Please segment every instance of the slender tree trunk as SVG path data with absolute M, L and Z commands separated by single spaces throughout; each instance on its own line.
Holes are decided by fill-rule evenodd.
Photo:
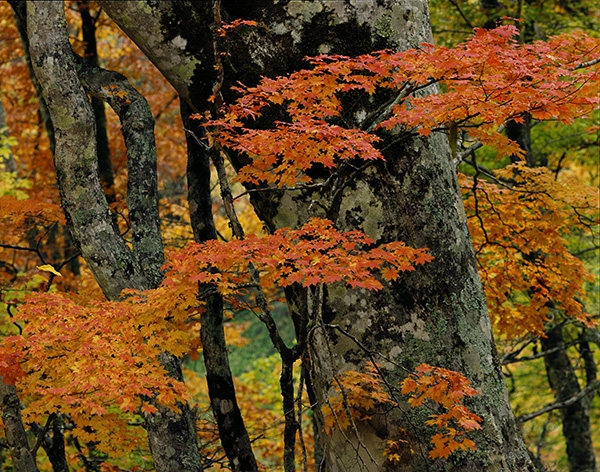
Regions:
M 569 460 L 569 472 L 593 472 L 597 471 L 592 439 L 589 410 L 590 402 L 588 397 L 584 397 L 580 400 L 560 410 L 562 423 L 563 435 L 566 441 L 567 453 Z M 566 351 L 562 331 L 562 324 L 546 332 L 546 337 L 541 339 L 542 349 L 547 352 L 544 358 L 548 377 L 550 385 L 554 392 L 556 402 L 560 403 L 580 393 L 581 389 L 573 367 Z
M 14 467 L 17 472 L 37 472 L 38 470 L 36 465 L 35 458 L 31 453 L 23 425 L 21 415 L 21 405 L 14 385 L 9 385 L 5 383 L 0 378 L 0 404 L 2 411 L 2 419 L 4 424 L 6 437 Z
M 204 360 L 207 372 L 206 376 L 212 410 L 219 428 L 219 438 L 229 460 L 230 466 L 234 472 L 250 472 L 259 471 L 256 462 L 237 402 L 234 385 L 229 363 L 223 328 L 223 304 L 221 294 L 206 295 L 206 310 L 201 319 L 201 336 Z
M 69 472 L 65 451 L 64 420 L 60 415 L 52 412 L 45 427 L 38 425 L 33 425 L 31 430 L 35 433 L 38 442 L 45 452 L 52 467 L 53 472 Z
M 38 104 L 40 119 L 48 135 L 51 153 L 54 153 L 55 145 L 55 135 L 47 105 L 42 93 L 40 84 L 34 73 L 29 50 L 29 44 L 26 7 L 26 0 L 7 0 L 13 10 L 16 24 L 23 46 L 26 61 L 39 103 Z
M 201 337 L 206 377 L 212 411 L 218 426 L 220 440 L 233 471 L 258 471 L 248 434 L 238 405 L 232 373 L 230 368 L 223 324 L 223 301 L 220 293 L 211 293 L 211 287 L 201 286 L 199 292 L 206 302 L 206 309 L 201 318 Z M 195 240 L 201 242 L 217 238 L 212 211 L 209 156 L 197 140 L 202 132 L 191 118 L 192 111 L 188 104 L 182 100 L 181 107 L 182 120 L 187 133 L 188 161 L 187 165 L 188 199 L 190 218 Z
M 109 204 L 115 201 L 113 168 L 111 163 L 108 136 L 106 125 L 106 118 L 104 101 L 98 97 L 92 96 L 91 101 L 96 123 L 96 128 L 97 150 L 100 176 L 102 185 Z M 97 18 L 91 17 L 89 1 L 78 1 L 78 7 L 81 19 L 82 27 L 82 38 L 85 44 L 84 58 L 94 66 L 99 66 L 96 36 L 96 22 Z

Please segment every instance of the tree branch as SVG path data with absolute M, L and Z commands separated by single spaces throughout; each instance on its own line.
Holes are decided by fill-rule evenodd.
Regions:
M 82 84 L 91 95 L 107 102 L 119 117 L 127 151 L 128 187 L 127 193 L 129 216 L 132 232 L 133 254 L 147 278 L 151 280 L 153 286 L 158 286 L 163 278 L 161 268 L 164 264 L 164 255 L 161 235 L 158 205 L 157 162 L 154 132 L 154 119 L 147 101 L 128 81 L 123 75 L 96 66 L 75 55 L 77 71 Z
M 579 401 L 592 392 L 600 388 L 600 379 L 591 383 L 577 394 L 563 401 L 550 404 L 534 412 L 516 417 L 519 422 L 525 422 L 537 417 L 553 410 L 565 408 Z

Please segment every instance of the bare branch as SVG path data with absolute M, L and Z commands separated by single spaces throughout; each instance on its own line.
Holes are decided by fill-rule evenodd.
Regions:
M 579 401 L 591 393 L 599 389 L 600 387 L 600 378 L 590 384 L 576 395 L 573 396 L 564 401 L 550 404 L 534 412 L 517 417 L 517 420 L 521 422 L 526 422 L 543 414 L 558 409 L 565 408 Z

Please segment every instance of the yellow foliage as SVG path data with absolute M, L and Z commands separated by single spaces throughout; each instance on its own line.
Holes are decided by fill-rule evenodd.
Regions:
M 496 171 L 497 180 L 491 183 L 461 175 L 461 184 L 465 193 L 464 201 L 468 216 L 469 225 L 493 323 L 499 332 L 509 337 L 517 337 L 526 334 L 541 335 L 550 316 L 558 310 L 564 315 L 588 324 L 592 320 L 578 300 L 584 296 L 584 283 L 592 279 L 581 260 L 569 251 L 569 235 L 574 229 L 591 236 L 595 233 L 599 221 L 597 193 L 571 176 L 558 180 L 545 168 L 529 168 L 519 163 Z

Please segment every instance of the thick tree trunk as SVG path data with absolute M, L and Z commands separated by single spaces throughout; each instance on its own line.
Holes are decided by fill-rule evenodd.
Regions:
M 428 459 L 429 436 L 436 432 L 422 424 L 428 413 L 409 409 L 376 413 L 370 421 L 357 422 L 353 431 L 337 432 L 331 436 L 323 435 L 323 462 L 320 470 L 400 470 L 523 471 L 534 470 L 513 419 L 501 371 L 497 363 L 489 322 L 447 141 L 439 136 L 428 139 L 415 139 L 388 147 L 385 161 L 352 178 L 325 213 L 316 213 L 311 201 L 326 201 L 327 195 L 273 192 L 261 192 L 253 201 L 258 213 L 270 229 L 304 223 L 308 216 L 326 216 L 334 220 L 340 229 L 361 229 L 379 242 L 402 240 L 414 247 L 428 246 L 436 260 L 376 293 L 331 286 L 327 291 L 323 308 L 323 322 L 309 337 L 311 388 L 318 403 L 324 406 L 333 390 L 333 376 L 348 370 L 358 370 L 365 364 L 365 349 L 380 363 L 391 385 L 406 376 L 401 366 L 409 369 L 422 362 L 464 372 L 483 394 L 472 399 L 468 406 L 484 418 L 483 430 L 472 436 L 478 447 L 477 453 L 459 454 L 447 461 Z M 226 85 L 239 80 L 251 85 L 261 74 L 274 76 L 302 67 L 302 57 L 325 52 L 355 55 L 386 47 L 405 48 L 431 41 L 426 3 L 420 0 L 388 1 L 243 2 L 234 0 L 222 2 L 228 17 L 259 20 L 259 28 L 230 35 Z M 206 89 L 206 76 L 190 72 L 199 64 L 208 72 L 207 62 L 199 61 L 198 41 L 191 35 L 208 30 L 209 23 L 197 3 L 182 1 L 152 3 L 152 8 L 140 8 L 138 2 L 100 2 L 110 16 L 130 35 L 194 109 L 203 111 L 207 104 L 193 92 Z M 383 452 L 387 440 L 408 439 L 414 455 L 406 447 L 400 466 L 386 464 Z M 173 21 L 172 15 L 184 7 L 192 9 Z M 298 314 L 305 322 L 311 313 Z

